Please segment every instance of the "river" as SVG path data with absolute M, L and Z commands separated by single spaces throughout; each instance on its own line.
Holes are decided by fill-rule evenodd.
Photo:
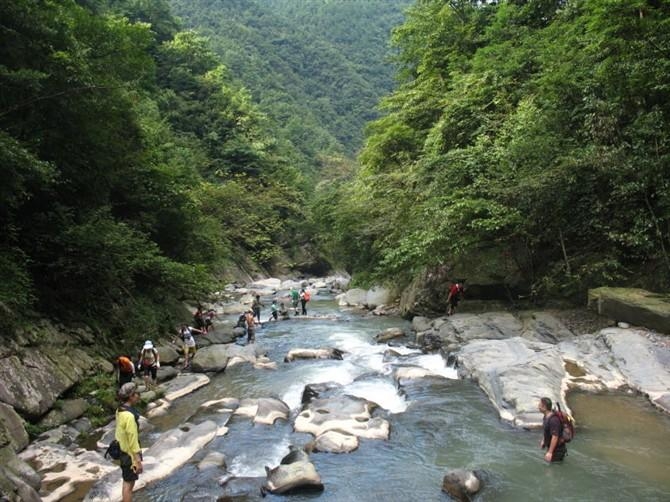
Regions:
M 311 314 L 336 315 L 337 319 L 301 319 L 267 323 L 257 333 L 257 342 L 279 366 L 277 370 L 254 369 L 248 365 L 235 366 L 212 378 L 211 384 L 174 403 L 169 415 L 155 420 L 157 434 L 188 419 L 225 422 L 225 418 L 214 412 L 194 414 L 202 402 L 223 397 L 281 397 L 293 410 L 292 420 L 299 409 L 304 384 L 332 381 L 348 386 L 349 393 L 375 401 L 383 408 L 380 413 L 392 423 L 389 441 L 363 440 L 359 449 L 349 454 L 312 453 L 311 458 L 325 485 L 323 493 L 290 495 L 290 500 L 367 501 L 445 501 L 450 498 L 440 490 L 444 474 L 455 467 L 486 470 L 486 488 L 475 499 L 481 501 L 599 501 L 670 501 L 670 418 L 652 408 L 642 396 L 618 394 L 597 395 L 575 394 L 568 398 L 578 424 L 577 438 L 569 445 L 569 455 L 562 464 L 547 465 L 538 446 L 540 431 L 517 430 L 499 419 L 491 403 L 475 383 L 458 379 L 455 370 L 447 367 L 439 355 L 408 354 L 413 362 L 440 372 L 444 377 L 416 381 L 398 390 L 390 374 L 390 364 L 384 362 L 385 345 L 375 344 L 373 336 L 386 327 L 410 327 L 400 318 L 362 316 L 359 311 L 341 311 L 332 299 L 315 296 L 309 305 Z M 147 487 L 136 494 L 134 501 L 214 501 L 224 493 L 217 480 L 227 472 L 240 478 L 265 476 L 264 466 L 276 466 L 292 445 L 305 445 L 312 436 L 293 432 L 291 423 L 279 421 L 272 426 L 254 425 L 249 418 L 233 416 L 228 423 L 229 432 L 210 443 L 203 451 L 168 478 Z M 317 348 L 334 346 L 347 352 L 343 361 L 309 361 L 281 362 L 290 348 Z M 224 452 L 228 470 L 198 472 L 197 461 L 210 451 Z M 237 495 L 231 488 L 234 501 L 261 500 L 258 490 L 245 495 L 243 482 Z M 266 501 L 286 498 L 268 494 Z

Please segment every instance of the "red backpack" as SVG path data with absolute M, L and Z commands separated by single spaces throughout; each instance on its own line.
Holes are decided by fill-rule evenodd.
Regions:
M 303 297 L 305 301 L 310 301 L 311 296 L 308 290 L 305 290 Z
M 563 443 L 568 443 L 574 438 L 575 434 L 575 428 L 574 426 L 575 422 L 573 417 L 567 413 L 562 411 L 559 403 L 556 403 L 557 408 L 554 410 L 554 414 L 559 418 L 562 427 L 560 441 Z

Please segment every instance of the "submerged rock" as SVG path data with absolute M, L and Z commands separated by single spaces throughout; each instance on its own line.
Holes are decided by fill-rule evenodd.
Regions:
M 460 502 L 469 502 L 472 496 L 479 492 L 482 486 L 482 482 L 477 472 L 460 469 L 456 469 L 447 473 L 443 478 L 442 491 L 446 492 L 454 499 Z

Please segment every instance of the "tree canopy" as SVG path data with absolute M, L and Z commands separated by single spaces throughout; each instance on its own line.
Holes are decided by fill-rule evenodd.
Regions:
M 622 282 L 656 288 L 668 287 L 670 279 L 669 121 L 670 3 L 663 1 L 551 1 L 513 0 L 496 2 L 420 0 L 409 10 L 406 22 L 394 32 L 401 84 L 381 105 L 383 116 L 370 124 L 355 179 L 323 189 L 322 196 L 337 201 L 337 210 L 329 218 L 325 239 L 355 272 L 383 277 L 410 276 L 422 267 L 487 256 L 489 270 L 504 279 L 519 274 L 529 289 L 564 295 L 579 295 L 587 286 Z

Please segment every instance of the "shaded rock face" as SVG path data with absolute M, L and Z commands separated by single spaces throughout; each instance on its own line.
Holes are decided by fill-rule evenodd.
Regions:
M 60 406 L 51 410 L 40 422 L 40 425 L 47 428 L 52 428 L 69 422 L 83 415 L 88 407 L 88 402 L 84 399 L 76 399 L 64 400 L 59 402 Z
M 24 427 L 22 418 L 15 412 L 14 408 L 6 404 L 0 403 L 0 448 L 9 446 L 15 453 L 25 448 L 29 442 L 29 437 Z
M 472 496 L 479 492 L 482 486 L 482 481 L 476 472 L 460 469 L 448 472 L 443 479 L 442 490 L 447 493 L 455 500 L 462 502 L 469 502 Z
M 271 469 L 266 467 L 267 478 L 262 490 L 273 493 L 280 494 L 306 490 L 313 491 L 323 491 L 323 485 L 320 476 L 316 470 L 315 466 L 310 462 L 309 457 L 302 449 L 293 449 L 287 456 L 283 458 L 279 466 Z
M 633 325 L 647 327 L 670 335 L 670 296 L 653 293 L 642 289 L 601 287 L 588 291 L 588 307 L 603 316 L 619 321 L 623 321 Z
M 83 350 L 77 348 L 53 347 L 47 349 L 29 347 L 22 350 L 19 356 L 13 355 L 3 359 L 0 368 L 0 401 L 13 406 L 19 413 L 32 417 L 40 417 L 52 408 L 58 397 L 73 386 L 81 379 L 97 367 L 97 361 Z

